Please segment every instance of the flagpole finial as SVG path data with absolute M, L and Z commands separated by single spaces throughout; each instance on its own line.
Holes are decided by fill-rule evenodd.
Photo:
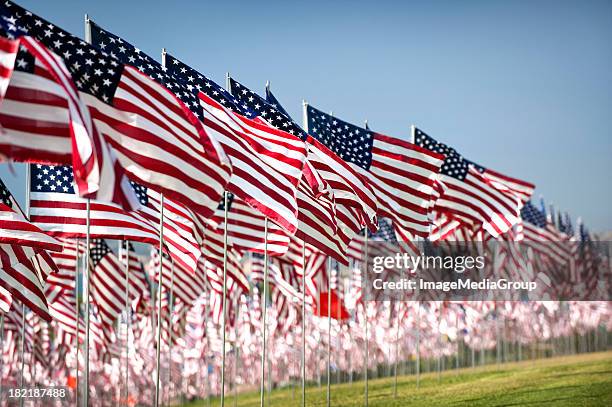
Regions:
M 230 82 L 231 76 L 229 72 L 226 72 L 226 89 L 230 94 L 232 93 L 230 83 L 231 85 L 231 80 Z
M 270 89 L 270 81 L 268 80 L 267 79 L 265 87 L 266 91 L 269 91 Z
M 165 71 L 166 67 L 166 59 L 167 51 L 165 47 L 161 49 L 161 61 L 162 67 Z
M 85 25 L 84 39 L 88 44 L 92 44 L 91 31 L 91 23 L 92 21 L 89 15 L 86 13 L 84 16 L 84 27 Z

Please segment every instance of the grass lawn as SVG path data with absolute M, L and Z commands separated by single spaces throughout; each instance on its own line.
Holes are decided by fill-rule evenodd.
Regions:
M 399 378 L 397 399 L 393 397 L 393 378 L 371 380 L 369 388 L 369 406 L 525 406 L 612 406 L 612 352 L 605 352 L 514 363 L 502 364 L 498 370 L 496 365 L 443 372 L 439 383 L 437 373 L 422 374 L 420 389 L 416 389 L 415 376 L 403 376 Z M 363 406 L 364 382 L 355 382 L 351 384 L 332 385 L 332 406 Z M 295 389 L 295 399 L 290 388 L 273 390 L 269 406 L 300 406 L 300 388 Z M 306 388 L 307 406 L 326 406 L 326 390 L 324 384 L 320 389 L 316 387 Z M 239 394 L 237 405 L 242 407 L 259 406 L 259 392 Z M 226 400 L 226 406 L 230 407 L 234 405 L 233 393 Z M 207 406 L 206 400 L 185 405 L 192 406 Z M 219 399 L 211 399 L 211 406 L 219 406 Z

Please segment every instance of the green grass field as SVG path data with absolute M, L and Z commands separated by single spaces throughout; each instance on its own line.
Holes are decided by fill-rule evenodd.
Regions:
M 393 378 L 371 380 L 369 388 L 369 406 L 543 406 L 612 406 L 612 352 L 606 352 L 505 364 L 499 367 L 491 366 L 443 372 L 439 383 L 437 373 L 421 374 L 421 386 L 417 391 L 415 376 L 403 376 L 399 378 L 397 399 L 393 397 Z M 351 385 L 345 384 L 332 386 L 332 406 L 363 406 L 364 382 L 356 382 Z M 269 405 L 286 407 L 300 405 L 300 388 L 294 392 L 290 389 L 274 389 Z M 324 384 L 320 390 L 317 386 L 306 388 L 307 406 L 323 406 L 327 403 Z M 238 394 L 237 407 L 259 406 L 259 392 Z M 226 406 L 234 406 L 233 393 L 226 400 Z M 205 400 L 186 405 L 191 406 L 208 406 Z M 219 406 L 219 399 L 211 399 L 211 406 Z

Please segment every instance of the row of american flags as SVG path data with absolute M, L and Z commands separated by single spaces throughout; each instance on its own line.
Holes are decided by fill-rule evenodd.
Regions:
M 327 262 L 352 269 L 353 303 L 363 302 L 360 272 L 350 267 L 362 260 L 365 237 L 398 243 L 405 252 L 418 253 L 418 239 L 452 247 L 456 241 L 496 241 L 499 269 L 530 270 L 532 279 L 571 263 L 571 282 L 597 291 L 603 263 L 585 226 L 531 201 L 535 185 L 478 164 L 413 125 L 410 141 L 352 124 L 305 103 L 302 126 L 295 121 L 267 87 L 262 97 L 229 75 L 224 88 L 164 49 L 159 60 L 88 19 L 85 41 L 9 1 L 0 5 L 0 156 L 4 161 L 28 163 L 27 211 L 22 210 L 4 184 L 0 184 L 0 282 L 2 311 L 10 312 L 16 299 L 44 321 L 56 321 L 62 337 L 73 342 L 78 336 L 78 262 L 88 257 L 93 271 L 90 279 L 93 310 L 93 341 L 103 349 L 110 350 L 121 333 L 117 329 L 120 320 L 156 302 L 153 294 L 161 276 L 165 312 L 169 313 L 165 337 L 180 333 L 194 307 L 205 307 L 213 320 L 236 319 L 241 295 L 249 295 L 263 278 L 263 260 L 257 256 L 265 251 L 269 255 L 272 302 L 278 307 L 279 323 L 286 331 L 297 325 L 301 291 L 307 292 L 307 301 L 319 315 L 334 313 L 326 308 L 329 298 L 341 306 L 333 318 L 343 319 L 342 298 L 338 280 L 336 290 L 327 292 L 333 278 Z M 132 244 L 160 246 L 160 228 L 163 232 L 163 253 L 154 250 L 144 259 Z M 515 247 L 520 240 L 529 244 L 532 258 Z M 223 290 L 223 258 L 227 258 L 228 288 Z M 120 240 L 120 251 L 113 250 L 106 240 Z M 574 289 L 570 285 L 549 290 L 567 293 Z M 221 306 L 224 296 L 229 299 L 227 310 Z M 230 196 L 225 208 L 224 193 Z M 86 247 L 87 236 L 94 240 Z

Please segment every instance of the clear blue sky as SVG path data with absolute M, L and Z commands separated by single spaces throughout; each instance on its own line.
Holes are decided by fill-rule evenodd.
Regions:
M 19 4 L 82 37 L 84 13 L 89 13 L 96 22 L 133 43 L 151 55 L 158 56 L 162 47 L 223 84 L 226 71 L 254 90 L 262 91 L 266 80 L 270 80 L 273 91 L 293 116 L 301 120 L 301 99 L 306 99 L 313 105 L 357 124 L 367 118 L 374 130 L 400 137 L 408 137 L 410 124 L 416 124 L 441 141 L 451 144 L 472 160 L 505 173 L 535 182 L 538 194 L 574 216 L 581 216 L 593 231 L 612 230 L 612 1 L 383 1 L 209 1 L 43 1 L 23 0 Z M 16 195 L 22 196 L 24 187 L 22 168 L 14 179 L 3 165 L 0 172 Z

